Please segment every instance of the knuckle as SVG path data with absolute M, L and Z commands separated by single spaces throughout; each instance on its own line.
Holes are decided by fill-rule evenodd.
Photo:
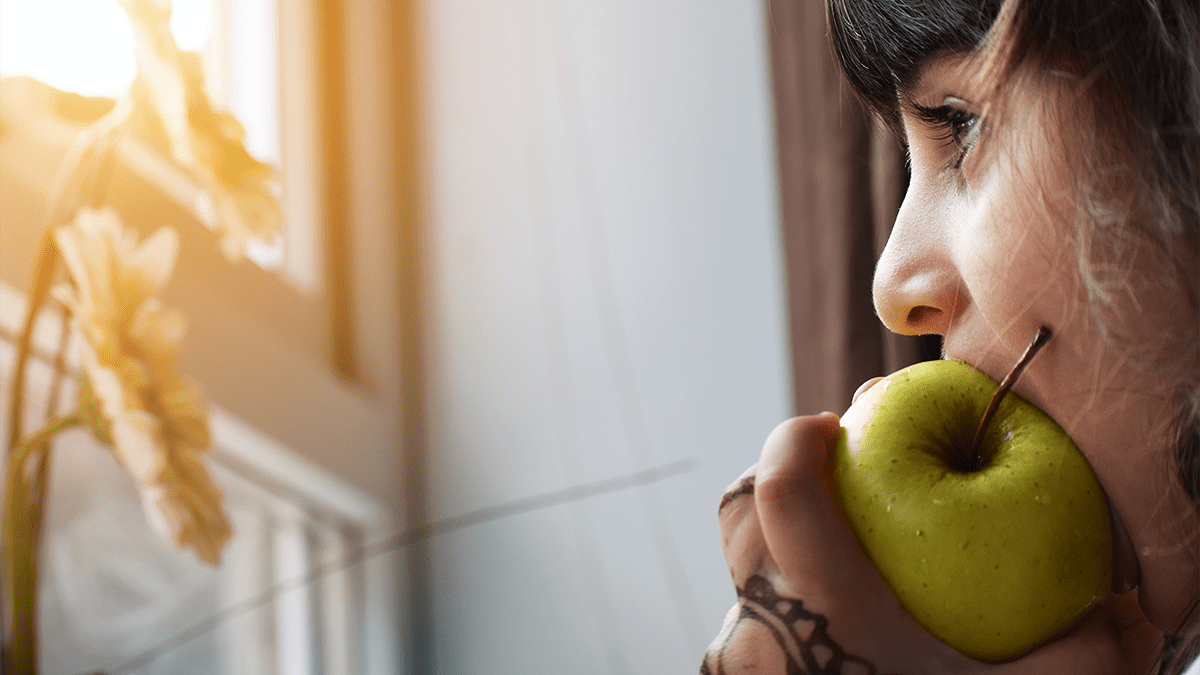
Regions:
M 729 513 L 736 506 L 735 502 L 747 497 L 753 498 L 756 487 L 756 476 L 752 474 L 740 479 L 728 488 L 722 495 L 718 508 L 718 515 L 722 517 Z

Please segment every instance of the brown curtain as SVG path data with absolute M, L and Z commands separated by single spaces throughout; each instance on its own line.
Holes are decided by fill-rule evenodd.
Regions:
M 901 148 L 887 130 L 871 121 L 841 78 L 827 34 L 824 3 L 817 0 L 768 0 L 783 232 L 786 261 L 796 411 L 805 415 L 827 410 L 843 412 L 854 391 L 864 380 L 937 355 L 936 342 L 894 335 L 875 316 L 871 296 L 872 273 L 908 184 Z

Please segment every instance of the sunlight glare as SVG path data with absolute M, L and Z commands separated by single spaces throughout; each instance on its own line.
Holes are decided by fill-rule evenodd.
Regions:
M 172 12 L 170 20 L 170 29 L 178 45 L 182 50 L 195 52 L 202 51 L 207 47 L 213 24 L 213 11 L 212 0 L 174 0 L 172 4 Z
M 125 12 L 115 0 L 0 0 L 0 76 L 26 75 L 63 90 L 91 96 L 118 97 L 127 90 L 136 73 L 131 29 Z
M 62 90 L 90 96 L 118 97 L 127 90 L 136 73 L 132 32 L 125 12 L 115 0 L 0 0 L 0 77 L 26 75 Z M 188 51 L 200 51 L 206 48 L 211 33 L 213 8 L 211 0 L 174 0 L 170 25 L 172 33 L 181 49 Z
M 118 0 L 0 0 L 0 77 L 28 76 L 60 90 L 88 96 L 120 97 L 127 92 L 137 72 L 131 25 Z M 222 63 L 231 70 L 214 75 L 225 86 L 214 102 L 218 107 L 231 107 L 246 128 L 248 149 L 258 158 L 277 164 L 280 160 L 277 0 L 236 0 L 222 11 L 233 13 L 225 40 Z M 216 0 L 173 0 L 170 30 L 182 51 L 205 52 L 216 29 L 218 11 Z M 284 241 L 278 237 L 271 243 L 254 243 L 247 256 L 269 270 L 282 266 Z

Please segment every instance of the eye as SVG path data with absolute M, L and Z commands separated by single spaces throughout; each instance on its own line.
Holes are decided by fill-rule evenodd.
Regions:
M 983 118 L 968 109 L 966 102 L 949 96 L 940 107 L 929 107 L 913 105 L 918 117 L 933 129 L 941 134 L 936 138 L 955 148 L 953 160 L 949 165 L 955 169 L 961 169 L 966 158 L 977 143 L 984 124 Z

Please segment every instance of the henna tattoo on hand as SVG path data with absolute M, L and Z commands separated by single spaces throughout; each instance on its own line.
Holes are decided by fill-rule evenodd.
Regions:
M 741 604 L 740 613 L 728 635 L 734 636 L 743 624 L 756 623 L 768 630 L 780 650 L 786 670 L 778 675 L 876 675 L 877 669 L 873 663 L 848 653 L 829 636 L 828 619 L 823 615 L 806 610 L 801 600 L 781 597 L 764 577 L 756 575 L 748 579 L 745 587 L 737 589 Z M 708 654 L 700 670 L 700 675 L 735 675 L 725 669 L 724 656 L 729 639 L 720 648 Z
M 740 480 L 723 494 L 718 509 L 718 516 L 736 499 L 745 495 L 753 495 L 755 487 L 755 475 L 750 475 Z

